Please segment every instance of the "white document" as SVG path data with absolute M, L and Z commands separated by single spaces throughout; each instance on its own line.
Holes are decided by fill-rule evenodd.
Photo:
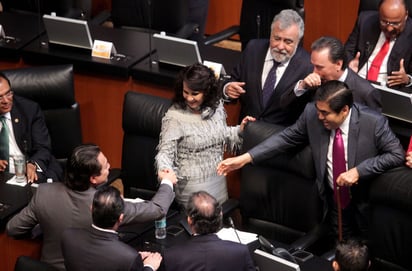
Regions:
M 217 234 L 218 237 L 223 240 L 233 241 L 234 242 L 239 243 L 240 238 L 241 243 L 246 245 L 255 241 L 258 240 L 257 234 L 238 230 L 233 228 L 222 228 Z M 238 240 L 237 234 L 239 238 Z

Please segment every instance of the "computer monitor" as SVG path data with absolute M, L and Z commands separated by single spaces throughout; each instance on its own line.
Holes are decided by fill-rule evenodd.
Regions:
M 393 89 L 383 86 L 372 84 L 376 89 L 380 90 L 382 105 L 382 113 L 389 117 L 407 122 L 412 123 L 412 109 L 411 94 Z
M 281 271 L 300 271 L 300 268 L 298 264 L 294 263 L 291 262 L 258 249 L 256 249 L 253 254 L 253 256 L 256 266 L 257 266 L 259 271 L 274 271 L 272 270 Z
M 183 67 L 191 65 L 195 63 L 202 63 L 198 46 L 196 41 L 188 40 L 155 33 L 153 36 L 154 45 L 157 52 L 158 59 L 159 63 L 164 63 Z
M 44 24 L 47 32 L 49 43 L 87 49 L 92 49 L 93 43 L 87 21 L 56 16 L 53 16 L 45 14 L 43 17 Z

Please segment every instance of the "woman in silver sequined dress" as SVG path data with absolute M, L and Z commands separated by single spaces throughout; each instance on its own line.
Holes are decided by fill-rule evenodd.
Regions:
M 163 118 L 159 144 L 156 159 L 157 171 L 172 170 L 176 173 L 178 180 L 175 190 L 177 202 L 184 208 L 191 193 L 201 190 L 205 190 L 211 194 L 222 204 L 228 197 L 225 175 L 220 177 L 216 172 L 217 165 L 222 160 L 224 151 L 235 152 L 240 148 L 242 143 L 241 134 L 246 123 L 255 119 L 248 116 L 242 120 L 241 125 L 229 127 L 226 122 L 226 112 L 224 108 L 214 71 L 201 64 L 194 64 L 183 69 L 177 79 L 175 87 L 175 96 L 171 106 Z

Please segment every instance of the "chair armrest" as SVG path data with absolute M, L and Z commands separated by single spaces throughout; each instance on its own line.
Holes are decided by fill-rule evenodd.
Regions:
M 103 10 L 91 19 L 89 21 L 90 24 L 93 25 L 99 25 L 103 24 L 103 23 L 111 18 L 111 14 L 110 11 L 106 10 Z
M 239 33 L 239 29 L 240 29 L 239 25 L 234 25 L 232 26 L 212 35 L 211 35 L 204 39 L 204 45 L 207 45 L 214 44 L 221 41 L 229 38 L 234 35 Z
M 297 250 L 304 250 L 311 246 L 312 245 L 324 236 L 326 236 L 326 229 L 324 225 L 320 224 L 317 226 L 309 232 L 302 237 L 293 242 L 290 246 L 292 249 Z
M 186 39 L 193 35 L 199 32 L 199 25 L 195 23 L 187 23 L 182 27 L 181 27 L 177 33 L 175 35 L 180 38 Z

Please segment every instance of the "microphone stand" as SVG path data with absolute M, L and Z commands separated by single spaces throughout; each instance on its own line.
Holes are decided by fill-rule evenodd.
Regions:
M 236 229 L 232 218 L 230 217 L 228 217 L 228 222 L 229 220 L 230 225 L 233 229 L 240 244 L 242 244 L 241 240 L 238 234 Z

